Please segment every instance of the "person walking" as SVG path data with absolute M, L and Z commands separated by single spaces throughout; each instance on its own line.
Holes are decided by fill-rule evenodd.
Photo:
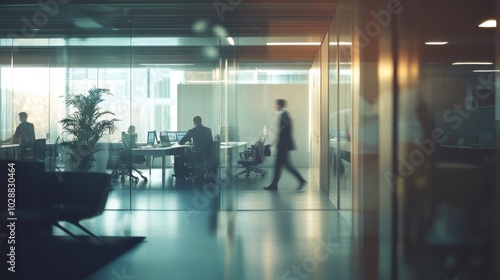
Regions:
M 276 109 L 279 113 L 279 132 L 276 146 L 277 148 L 277 158 L 276 156 L 274 175 L 272 183 L 269 186 L 262 188 L 266 190 L 274 191 L 278 190 L 278 185 L 281 175 L 281 170 L 284 165 L 290 173 L 291 172 L 296 178 L 299 182 L 297 190 L 301 190 L 304 186 L 306 184 L 306 180 L 302 177 L 295 167 L 291 163 L 289 157 L 289 152 L 295 149 L 295 145 L 292 136 L 292 122 L 289 114 L 287 110 L 285 109 L 286 105 L 286 100 L 282 99 L 278 99 L 276 102 Z

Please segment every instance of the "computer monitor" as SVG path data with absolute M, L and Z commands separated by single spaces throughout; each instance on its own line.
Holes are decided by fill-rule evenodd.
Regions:
M 187 133 L 187 131 L 177 131 L 177 141 L 179 142 Z
M 167 147 L 171 146 L 171 142 L 169 138 L 168 133 L 167 131 L 161 131 L 160 134 L 160 138 L 161 146 L 166 147 Z
M 153 145 L 158 142 L 156 132 L 156 130 L 152 131 L 148 131 L 147 138 L 147 145 Z
M 173 131 L 168 131 L 166 132 L 168 137 L 170 141 L 171 142 L 175 142 L 179 141 L 177 139 L 177 132 Z

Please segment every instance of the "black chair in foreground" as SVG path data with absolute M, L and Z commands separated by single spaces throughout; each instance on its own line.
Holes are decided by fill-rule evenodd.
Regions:
M 48 173 L 49 179 L 55 187 L 56 200 L 53 206 L 53 211 L 54 215 L 53 224 L 55 226 L 76 239 L 82 239 L 70 231 L 60 223 L 67 222 L 77 227 L 90 236 L 102 242 L 103 240 L 91 232 L 80 224 L 81 220 L 89 219 L 101 215 L 104 211 L 109 194 L 111 190 L 111 175 L 105 173 L 83 172 L 69 172 L 65 173 Z
M 23 238 L 30 240 L 36 237 L 52 235 L 52 228 L 53 214 L 52 207 L 54 196 L 54 191 L 51 185 L 46 184 L 46 176 L 44 164 L 40 162 L 21 160 L 16 161 L 0 159 L 0 178 L 3 189 L 0 195 L 2 202 L 0 209 L 0 217 L 4 222 L 11 218 L 15 218 L 18 220 L 13 220 L 16 225 L 16 239 Z
M 249 177 L 251 172 L 255 172 L 256 175 L 259 174 L 263 177 L 269 173 L 266 171 L 257 167 L 264 161 L 265 157 L 264 150 L 265 149 L 264 142 L 259 140 L 253 145 L 245 151 L 240 153 L 240 159 L 237 163 L 242 167 L 246 169 L 233 176 L 237 178 L 240 174 L 245 174 L 245 177 Z
M 83 220 L 88 219 L 101 215 L 104 211 L 111 187 L 111 175 L 104 173 L 82 172 L 45 172 L 44 163 L 33 161 L 24 161 L 0 160 L 0 166 L 6 172 L 0 172 L 0 179 L 6 182 L 15 182 L 6 186 L 5 197 L 0 195 L 0 198 L 7 202 L 0 209 L 0 218 L 6 219 L 15 217 L 16 231 L 16 239 L 23 238 L 23 243 L 36 238 L 52 237 L 52 226 L 56 226 L 69 235 L 78 240 L 82 239 L 61 224 L 61 222 L 71 223 L 95 239 L 102 240 L 79 223 Z M 15 194 L 15 200 L 8 201 L 7 193 Z

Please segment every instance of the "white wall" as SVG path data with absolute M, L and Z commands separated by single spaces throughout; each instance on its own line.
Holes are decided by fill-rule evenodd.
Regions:
M 267 144 L 275 139 L 275 133 L 277 132 L 275 100 L 280 98 L 287 100 L 287 107 L 292 119 L 293 131 L 293 135 L 297 149 L 290 154 L 292 163 L 299 167 L 309 167 L 310 142 L 309 131 L 309 109 L 308 84 L 244 84 L 238 86 L 238 119 L 240 140 L 254 143 L 258 140 L 259 136 L 264 136 Z M 272 166 L 274 159 L 271 157 L 266 160 L 263 166 Z M 274 155 L 277 153 L 273 150 Z
M 288 100 L 288 109 L 292 118 L 294 138 L 298 150 L 291 153 L 291 160 L 298 167 L 309 167 L 310 141 L 308 84 L 240 84 L 237 89 L 238 93 L 237 100 L 238 117 L 239 137 L 240 141 L 254 143 L 263 135 L 266 139 L 266 143 L 273 141 L 276 130 L 276 117 L 275 100 L 280 98 Z M 214 135 L 219 133 L 220 121 L 220 103 L 214 85 L 180 84 L 178 88 L 178 130 L 186 130 L 192 127 L 192 117 L 199 114 L 203 119 L 203 123 L 212 129 Z M 266 160 L 263 166 L 271 166 L 275 160 L 271 157 Z
M 214 136 L 218 133 L 219 125 L 219 110 L 217 94 L 215 85 L 209 84 L 179 84 L 177 89 L 178 93 L 177 102 L 177 130 L 181 131 L 193 128 L 192 119 L 193 117 L 198 115 L 202 117 L 203 123 L 206 126 L 212 129 L 212 133 Z

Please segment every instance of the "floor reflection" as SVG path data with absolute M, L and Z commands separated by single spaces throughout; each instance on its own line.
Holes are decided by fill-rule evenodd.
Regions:
M 98 218 L 83 223 L 97 235 L 134 236 L 146 236 L 146 241 L 93 274 L 87 279 L 120 279 L 341 279 L 351 279 L 351 230 L 318 187 L 308 186 L 305 192 L 295 192 L 295 185 L 287 187 L 287 180 L 294 180 L 283 175 L 283 187 L 276 193 L 262 190 L 269 178 L 249 179 L 239 179 L 230 186 L 221 185 L 223 195 L 237 198 L 236 205 L 240 211 L 216 211 L 221 205 L 222 197 L 214 196 L 205 201 L 199 197 L 211 193 L 203 186 L 173 185 L 164 190 L 150 181 L 143 186 L 124 186 L 115 190 L 111 206 L 127 206 L 130 200 L 128 194 L 132 193 L 132 205 L 144 210 L 108 210 Z

